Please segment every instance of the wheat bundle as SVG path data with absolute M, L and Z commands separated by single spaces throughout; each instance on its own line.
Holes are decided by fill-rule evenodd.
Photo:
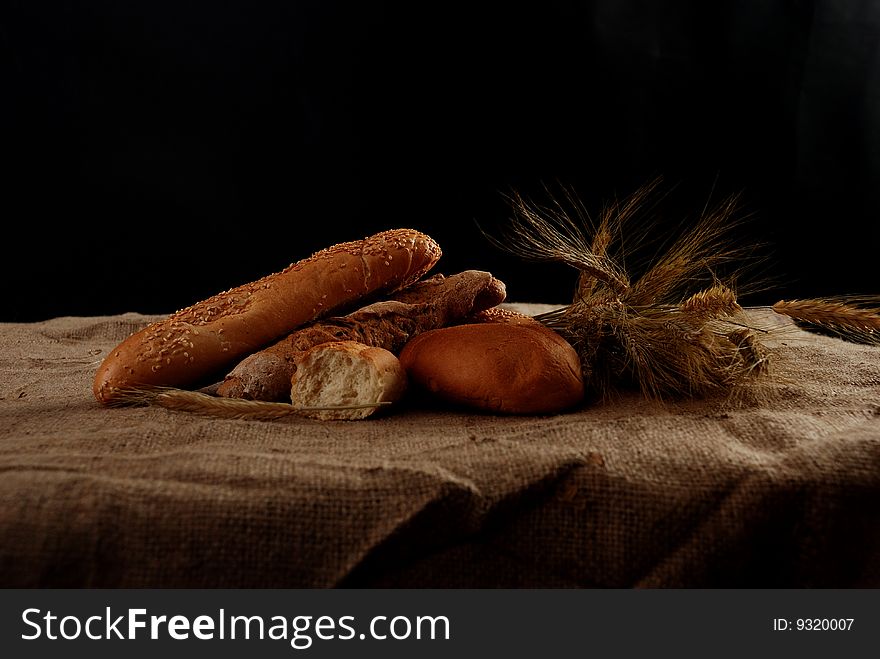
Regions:
M 515 193 L 508 197 L 514 214 L 498 238 L 484 231 L 489 242 L 526 260 L 562 262 L 580 272 L 570 305 L 536 318 L 565 337 L 579 352 L 586 385 L 600 396 L 622 386 L 635 386 L 647 397 L 701 396 L 732 391 L 738 387 L 755 384 L 770 373 L 770 352 L 762 338 L 768 331 L 752 325 L 738 300 L 737 283 L 757 260 L 757 246 L 738 246 L 731 236 L 742 221 L 737 195 L 729 197 L 713 207 L 706 207 L 696 223 L 650 261 L 636 277 L 624 265 L 630 258 L 627 245 L 644 243 L 654 224 L 648 216 L 654 207 L 660 179 L 654 180 L 624 201 L 605 206 L 595 223 L 571 191 L 563 188 L 560 196 L 549 192 L 550 203 L 536 204 Z M 794 319 L 799 326 L 855 341 L 880 344 L 880 308 L 868 306 L 879 298 L 779 301 L 772 310 Z M 733 270 L 723 279 L 717 273 L 725 269 Z

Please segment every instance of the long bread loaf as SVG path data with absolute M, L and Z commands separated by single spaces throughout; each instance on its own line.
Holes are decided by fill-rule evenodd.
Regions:
M 487 272 L 470 270 L 447 277 L 437 275 L 399 291 L 389 300 L 368 305 L 346 316 L 329 318 L 298 330 L 268 348 L 248 356 L 228 374 L 216 392 L 224 397 L 271 401 L 288 400 L 291 393 L 291 379 L 296 369 L 296 359 L 305 351 L 319 344 L 344 340 L 353 341 L 397 353 L 412 338 L 422 332 L 454 323 L 473 313 L 493 307 L 504 300 L 506 293 L 504 284 Z
M 396 290 L 420 279 L 441 257 L 441 249 L 433 239 L 415 230 L 397 229 L 376 234 L 359 241 L 336 244 L 263 279 L 224 292 L 186 308 L 132 335 L 111 351 L 98 370 L 93 383 L 94 396 L 102 403 L 113 402 L 121 391 L 146 386 L 188 387 L 212 375 L 224 372 L 243 358 L 303 325 L 376 292 Z

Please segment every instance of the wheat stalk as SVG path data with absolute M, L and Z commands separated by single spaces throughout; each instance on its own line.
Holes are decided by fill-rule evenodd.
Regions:
M 874 297 L 863 298 L 854 296 L 850 297 L 781 300 L 771 307 L 775 312 L 790 317 L 803 328 L 826 333 L 855 342 L 873 345 L 880 345 L 880 307 L 867 305 L 876 305 L 879 300 Z
M 124 390 L 117 398 L 119 405 L 139 405 L 158 406 L 166 409 L 220 418 L 254 420 L 274 420 L 290 416 L 307 416 L 309 412 L 331 410 L 348 410 L 374 408 L 392 404 L 387 400 L 368 404 L 315 407 L 304 407 L 281 403 L 217 397 L 200 392 L 163 387 Z
M 727 333 L 727 338 L 738 348 L 738 355 L 746 369 L 748 373 L 758 376 L 766 375 L 769 370 L 769 353 L 767 349 L 760 341 L 755 331 L 749 328 L 740 327 Z
M 735 263 L 734 270 L 741 270 L 741 264 L 749 260 L 753 250 L 736 246 L 729 236 L 741 221 L 737 216 L 738 199 L 733 195 L 705 212 L 695 225 L 684 232 L 663 252 L 654 259 L 646 270 L 638 279 L 628 294 L 628 301 L 635 305 L 647 305 L 673 302 L 692 294 L 704 280 L 717 282 L 716 271 Z
M 576 213 L 581 222 L 575 221 L 564 209 L 561 203 L 554 200 L 554 207 L 538 206 L 515 192 L 507 197 L 513 211 L 510 227 L 503 229 L 500 238 L 483 231 L 487 240 L 498 248 L 527 260 L 561 262 L 602 283 L 617 292 L 625 291 L 629 286 L 629 282 L 618 266 L 603 253 L 597 253 L 592 250 L 589 239 L 581 227 L 590 224 L 587 214 L 583 214 L 580 206 L 576 205 Z
M 735 291 L 730 287 L 716 281 L 711 287 L 695 293 L 681 303 L 678 308 L 683 313 L 709 319 L 734 315 L 741 310 Z

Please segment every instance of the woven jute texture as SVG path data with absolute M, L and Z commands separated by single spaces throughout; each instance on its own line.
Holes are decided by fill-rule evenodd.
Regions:
M 102 408 L 91 395 L 91 381 L 101 359 L 122 339 L 155 318 L 131 313 L 112 317 L 62 318 L 32 324 L 0 324 L 0 585 L 7 587 L 863 587 L 880 587 L 880 350 L 787 328 L 771 340 L 774 376 L 767 401 L 650 402 L 631 394 L 556 416 L 503 417 L 410 403 L 371 420 L 329 423 L 298 418 L 270 422 L 219 420 L 156 408 Z

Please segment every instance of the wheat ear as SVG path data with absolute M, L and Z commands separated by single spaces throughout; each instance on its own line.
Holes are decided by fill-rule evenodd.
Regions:
M 314 411 L 333 410 L 344 410 L 374 408 L 391 404 L 388 400 L 367 404 L 318 407 L 298 407 L 291 404 L 218 397 L 194 391 L 161 387 L 157 388 L 134 389 L 121 392 L 118 401 L 118 405 L 141 405 L 158 406 L 167 409 L 220 418 L 252 420 L 273 420 Z
M 872 345 L 880 345 L 880 307 L 866 305 L 876 305 L 879 300 L 875 298 L 845 298 L 782 300 L 771 306 L 775 312 L 792 318 L 797 324 L 805 329 L 828 334 L 854 342 Z
M 582 229 L 582 224 L 590 225 L 591 221 L 579 205 L 575 207 L 575 216 L 580 220 L 581 225 L 555 201 L 553 206 L 539 206 L 515 192 L 508 197 L 513 213 L 510 227 L 503 229 L 500 238 L 483 231 L 485 238 L 496 247 L 526 260 L 557 262 L 563 263 L 603 283 L 617 293 L 628 290 L 629 282 L 616 263 L 603 253 L 597 254 L 592 251 L 590 239 Z

